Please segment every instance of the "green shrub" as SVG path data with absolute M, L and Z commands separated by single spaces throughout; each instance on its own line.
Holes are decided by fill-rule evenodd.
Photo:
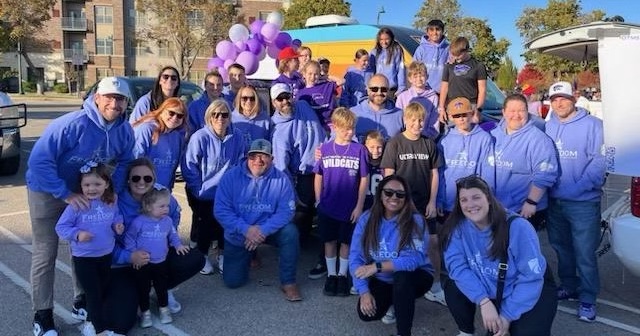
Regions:
M 36 83 L 34 82 L 23 81 L 22 86 L 23 92 L 28 93 L 35 93 L 36 91 Z
M 66 83 L 58 83 L 54 85 L 53 90 L 54 92 L 59 93 L 69 93 L 68 91 L 68 87 Z

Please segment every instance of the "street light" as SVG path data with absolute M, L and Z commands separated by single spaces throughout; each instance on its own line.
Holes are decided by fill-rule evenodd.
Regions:
M 379 25 L 380 23 L 380 18 L 381 14 L 382 14 L 386 13 L 383 6 L 381 6 L 377 13 L 377 17 L 376 24 Z

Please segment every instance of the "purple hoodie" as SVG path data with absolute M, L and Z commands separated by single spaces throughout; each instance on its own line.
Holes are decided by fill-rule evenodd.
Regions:
M 413 56 L 414 61 L 418 61 L 423 63 L 426 65 L 428 77 L 427 81 L 430 87 L 439 93 L 440 92 L 441 82 L 443 70 L 449 56 L 449 43 L 444 36 L 439 43 L 434 43 L 428 40 L 427 36 L 422 36 L 419 46 L 416 49 Z
M 159 219 L 144 215 L 139 215 L 131 224 L 127 229 L 125 236 L 125 248 L 131 252 L 141 250 L 148 252 L 150 256 L 150 263 L 155 264 L 163 262 L 166 258 L 170 244 L 175 248 L 179 248 L 182 244 L 179 236 L 173 225 L 172 219 L 168 216 L 164 216 Z
M 368 99 L 367 90 L 367 83 L 374 74 L 368 69 L 362 70 L 350 65 L 344 77 L 345 81 L 340 99 L 340 106 L 349 108 L 355 106 Z
M 323 127 L 330 133 L 331 116 L 333 111 L 337 105 L 336 102 L 336 82 L 328 81 L 318 83 L 311 87 L 303 87 L 298 92 L 298 100 L 306 101 L 315 112 Z
M 298 91 L 305 87 L 305 83 L 302 77 L 298 71 L 294 71 L 290 78 L 284 74 L 282 74 L 273 81 L 272 86 L 278 83 L 283 83 L 289 85 L 291 88 L 292 95 L 295 101 L 299 96 Z

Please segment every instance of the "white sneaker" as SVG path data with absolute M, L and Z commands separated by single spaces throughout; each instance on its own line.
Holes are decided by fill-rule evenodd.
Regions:
M 456 336 L 474 336 L 474 334 L 468 333 L 467 333 L 460 331 L 458 335 Z
M 180 303 L 176 300 L 172 290 L 168 290 L 168 307 L 170 311 L 172 314 L 176 314 L 180 312 L 182 307 Z
M 75 319 L 83 321 L 86 321 L 88 313 L 85 308 L 81 307 L 77 307 L 75 303 L 72 307 L 71 314 L 71 316 Z
M 151 314 L 149 310 L 143 312 L 141 317 L 140 320 L 140 327 L 143 328 L 148 328 L 152 326 L 153 324 L 151 317 Z
M 385 324 L 392 324 L 396 323 L 395 310 L 393 306 L 391 306 L 387 311 L 385 315 L 382 317 L 381 322 Z
M 207 275 L 209 275 L 213 273 L 214 269 L 211 263 L 208 258 L 208 257 L 205 256 L 205 264 L 204 266 L 200 272 L 200 274 Z
M 354 286 L 351 286 L 350 290 L 350 294 L 353 295 L 357 295 L 359 294 L 357 290 Z
M 197 247 L 197 242 L 193 241 L 190 241 L 189 244 L 190 249 L 193 249 Z
M 96 336 L 96 332 L 92 322 L 88 321 L 87 321 L 83 323 L 81 331 L 81 335 L 84 336 Z
M 435 302 L 440 304 L 444 306 L 447 306 L 445 298 L 444 292 L 445 291 L 441 290 L 435 293 L 430 290 L 426 293 L 425 292 L 424 298 L 432 302 Z
M 217 267 L 219 271 L 220 274 L 223 274 L 223 267 L 224 259 L 224 255 L 219 255 L 216 257 L 217 261 Z
M 160 318 L 160 322 L 163 324 L 168 324 L 173 322 L 170 311 L 168 307 L 160 307 L 159 310 Z

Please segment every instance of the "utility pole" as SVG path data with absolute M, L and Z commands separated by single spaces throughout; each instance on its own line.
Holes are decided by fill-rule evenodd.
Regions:
M 17 46 L 18 67 L 19 94 L 23 96 L 24 92 L 22 86 L 22 46 L 20 41 L 18 41 Z
M 379 25 L 380 24 L 380 20 L 381 14 L 382 14 L 386 13 L 383 6 L 381 6 L 377 13 L 377 16 L 376 25 Z

